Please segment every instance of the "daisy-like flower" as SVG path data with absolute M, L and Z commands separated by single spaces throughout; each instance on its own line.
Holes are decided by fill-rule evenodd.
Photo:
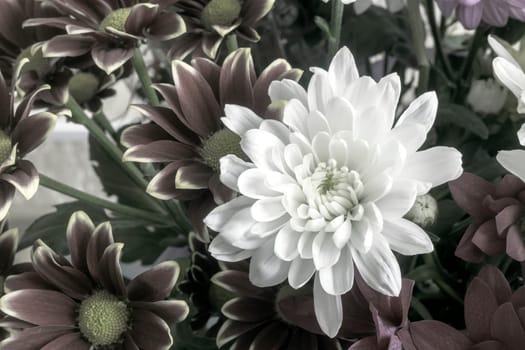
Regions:
M 55 36 L 45 44 L 43 49 L 45 57 L 78 57 L 90 53 L 95 64 L 109 74 L 131 59 L 138 41 L 145 38 L 155 40 L 170 40 L 185 32 L 184 22 L 178 14 L 167 9 L 178 0 L 139 1 L 129 0 L 119 1 L 103 0 L 97 1 L 67 0 L 50 0 L 49 2 L 57 8 L 63 17 L 47 18 L 34 18 L 25 22 L 25 26 L 37 26 L 44 25 L 62 28 L 68 34 Z
M 221 68 L 210 59 L 200 58 L 193 59 L 191 66 L 181 61 L 174 61 L 172 68 L 174 85 L 158 84 L 154 86 L 166 100 L 168 107 L 153 107 L 146 105 L 133 106 L 154 123 L 133 126 L 125 130 L 121 140 L 122 144 L 129 148 L 124 155 L 124 160 L 150 163 L 155 162 L 168 164 L 150 181 L 147 191 L 152 195 L 163 200 L 171 199 L 190 200 L 189 211 L 189 219 L 202 240 L 207 241 L 208 239 L 203 219 L 216 204 L 230 200 L 234 194 L 232 190 L 222 184 L 219 179 L 219 161 L 222 156 L 233 153 L 244 159 L 245 157 L 239 145 L 240 137 L 222 125 L 220 119 L 223 115 L 224 104 L 233 103 L 251 108 L 262 114 L 268 115 L 268 107 L 271 102 L 267 92 L 270 83 L 274 80 L 289 79 L 298 80 L 303 72 L 292 68 L 285 60 L 279 59 L 271 63 L 257 78 L 249 49 L 239 49 L 227 56 Z
M 497 27 L 502 27 L 506 25 L 509 18 L 525 21 L 525 5 L 523 2 L 511 0 L 437 0 L 438 5 L 445 16 L 450 16 L 455 9 L 456 15 L 465 28 L 470 29 L 475 29 L 483 22 L 489 25 Z
M 12 266 L 17 250 L 19 238 L 18 229 L 11 229 L 7 231 L 0 234 L 0 297 L 4 295 L 4 282 L 6 278 L 12 271 Z M 2 322 L 8 318 L 0 312 L 0 341 L 4 339 L 7 335 L 7 332 L 2 329 Z
M 391 12 L 397 12 L 401 10 L 405 5 L 405 0 L 331 0 L 333 1 L 340 1 L 344 4 L 349 4 L 354 3 L 354 9 L 357 14 L 361 14 L 365 12 L 372 5 L 381 7 L 386 8 Z M 326 3 L 330 0 L 321 0 Z
M 272 9 L 275 0 L 179 0 L 176 5 L 187 26 L 187 32 L 175 40 L 169 55 L 174 59 L 182 59 L 192 53 L 197 56 L 204 56 L 215 58 L 222 43 L 227 35 L 234 34 L 249 41 L 255 42 L 261 39 L 255 28 L 260 20 Z
M 360 77 L 352 55 L 347 48 L 342 48 L 333 59 L 327 72 L 317 67 L 306 91 L 297 83 L 290 81 L 274 82 L 269 89 L 272 100 L 289 100 L 284 109 L 283 121 L 263 120 L 246 107 L 226 105 L 224 123 L 241 137 L 241 147 L 249 163 L 232 154 L 221 159 L 221 182 L 242 195 L 215 209 L 204 220 L 210 228 L 221 233 L 211 242 L 210 251 L 218 260 L 235 261 L 250 258 L 250 280 L 255 286 L 266 287 L 287 281 L 294 288 L 300 288 L 313 278 L 313 289 L 316 315 L 322 330 L 332 337 L 336 335 L 342 321 L 341 295 L 351 290 L 354 279 L 354 267 L 358 270 L 364 281 L 374 289 L 386 295 L 398 295 L 401 288 L 401 275 L 399 265 L 392 251 L 407 255 L 427 253 L 433 250 L 432 242 L 422 228 L 402 217 L 413 207 L 418 195 L 426 194 L 431 188 L 456 178 L 462 173 L 460 153 L 451 147 L 437 147 L 418 152 L 435 120 L 437 101 L 435 93 L 424 94 L 410 105 L 392 128 L 401 88 L 398 75 L 390 75 L 376 82 L 369 77 Z
M 126 285 L 122 274 L 119 260 L 123 244 L 114 243 L 110 223 L 103 223 L 96 227 L 84 212 L 77 212 L 72 215 L 67 228 L 67 240 L 71 256 L 71 262 L 56 253 L 42 242 L 37 242 L 32 253 L 32 264 L 34 271 L 10 276 L 5 280 L 7 294 L 0 299 L 0 311 L 25 323 L 20 330 L 1 343 L 0 347 L 5 350 L 61 349 L 66 347 L 77 350 L 100 349 L 128 350 L 133 349 L 169 349 L 173 342 L 171 337 L 169 325 L 184 319 L 189 312 L 186 302 L 175 300 L 167 300 L 176 282 L 179 272 L 178 264 L 173 261 L 163 262 L 137 276 Z
M 49 89 L 49 86 L 43 86 L 25 97 L 15 109 L 14 98 L 14 92 L 9 87 L 0 73 L 0 110 L 2 111 L 0 119 L 0 221 L 5 218 L 10 208 L 16 189 L 27 199 L 31 199 L 38 189 L 39 181 L 38 173 L 33 164 L 23 158 L 42 143 L 54 127 L 58 116 L 48 112 L 42 112 L 30 115 L 33 104 L 38 94 L 42 91 Z

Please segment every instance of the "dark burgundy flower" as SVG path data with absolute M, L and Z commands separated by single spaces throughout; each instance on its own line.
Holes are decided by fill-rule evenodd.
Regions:
M 15 191 L 18 190 L 26 199 L 30 199 L 38 189 L 39 181 L 38 173 L 33 164 L 23 158 L 43 142 L 56 123 L 57 116 L 48 112 L 41 112 L 30 116 L 31 110 L 36 97 L 41 91 L 49 89 L 49 86 L 44 86 L 28 95 L 14 108 L 14 92 L 7 85 L 2 75 L 0 74 L 0 120 L 0 221 L 5 218 L 11 205 Z
M 120 257 L 123 244 L 114 243 L 110 223 L 103 223 L 96 227 L 84 212 L 77 212 L 72 215 L 67 228 L 67 240 L 71 257 L 71 261 L 57 254 L 42 242 L 36 242 L 32 254 L 33 271 L 10 276 L 5 280 L 7 293 L 0 300 L 0 310 L 6 314 L 21 321 L 20 329 L 0 344 L 2 350 L 73 349 L 77 350 L 100 349 L 110 350 L 169 349 L 173 342 L 168 325 L 185 319 L 189 311 L 186 302 L 175 300 L 167 300 L 176 282 L 179 272 L 178 264 L 173 261 L 163 262 L 137 276 L 126 285 L 120 267 Z
M 234 154 L 243 157 L 243 153 L 240 147 L 240 137 L 221 124 L 225 104 L 237 104 L 250 108 L 260 115 L 266 115 L 270 101 L 267 90 L 273 80 L 291 79 L 298 80 L 302 72 L 293 68 L 284 60 L 280 59 L 273 62 L 257 78 L 249 49 L 239 49 L 227 56 L 221 68 L 209 59 L 197 58 L 192 61 L 192 66 L 179 60 L 173 63 L 173 75 L 174 85 L 158 84 L 154 86 L 166 100 L 168 107 L 154 107 L 147 105 L 133 106 L 154 123 L 132 126 L 125 130 L 120 143 L 129 148 L 124 155 L 124 160 L 148 163 L 163 163 L 167 165 L 150 181 L 147 191 L 152 195 L 165 201 L 174 198 L 181 200 L 190 200 L 189 209 L 189 219 L 202 240 L 209 240 L 203 219 L 218 203 L 222 203 L 231 199 L 234 193 L 219 181 L 219 160 L 223 155 Z
M 61 13 L 61 17 L 49 18 L 34 18 L 25 22 L 25 26 L 38 26 L 42 25 L 62 28 L 67 34 L 55 36 L 45 44 L 43 49 L 45 57 L 77 57 L 90 54 L 95 64 L 109 74 L 131 59 L 139 40 L 146 38 L 154 40 L 165 40 L 172 39 L 185 32 L 185 24 L 181 17 L 168 8 L 178 0 L 158 0 L 146 1 L 124 0 L 98 0 L 94 1 L 72 0 L 48 0 Z
M 525 261 L 525 245 L 522 238 L 523 226 L 523 216 L 525 212 L 525 184 L 517 177 L 513 175 L 506 175 L 500 182 L 495 185 L 471 173 L 464 173 L 459 179 L 448 183 L 455 202 L 472 217 L 472 222 L 463 236 L 456 250 L 456 256 L 470 262 L 479 262 L 486 256 L 493 256 L 505 253 L 517 261 Z
M 4 282 L 6 278 L 12 271 L 12 267 L 15 256 L 17 250 L 19 238 L 18 229 L 11 229 L 0 234 L 0 297 L 4 295 Z M 2 322 L 7 321 L 7 317 L 2 313 L 0 311 L 0 341 L 4 339 L 7 335 L 7 332 L 3 330 L 2 326 Z
M 193 52 L 197 56 L 206 56 L 214 59 L 222 43 L 227 35 L 235 34 L 249 41 L 256 42 L 260 38 L 255 29 L 258 23 L 272 8 L 275 0 L 180 0 L 176 5 L 187 24 L 187 32 L 172 42 L 173 46 L 170 52 L 170 56 L 175 59 L 182 59 Z

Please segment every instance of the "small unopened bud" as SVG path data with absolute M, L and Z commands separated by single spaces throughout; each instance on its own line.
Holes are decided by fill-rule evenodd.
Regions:
M 100 83 L 98 79 L 94 74 L 81 72 L 74 75 L 69 81 L 68 87 L 71 95 L 78 103 L 85 103 L 91 100 L 97 93 Z
M 429 194 L 425 194 L 416 198 L 416 202 L 410 210 L 405 216 L 405 218 L 424 228 L 428 228 L 434 224 L 437 218 L 438 214 L 438 204 L 436 200 Z

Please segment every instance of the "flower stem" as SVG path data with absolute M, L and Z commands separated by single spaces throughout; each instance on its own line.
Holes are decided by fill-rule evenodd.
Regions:
M 136 48 L 132 60 L 134 68 L 141 82 L 143 89 L 145 95 L 151 105 L 156 106 L 160 104 L 159 99 L 155 91 L 152 86 L 152 81 L 149 75 L 142 53 L 140 52 L 140 48 Z
M 102 110 L 101 110 L 96 113 L 93 114 L 93 118 L 100 126 L 103 130 L 110 134 L 111 137 L 115 140 L 117 140 L 117 134 L 113 127 L 106 116 Z
M 237 37 L 235 34 L 231 34 L 227 36 L 225 40 L 227 48 L 229 53 L 233 52 L 238 49 L 238 44 Z
M 428 89 L 430 70 L 430 66 L 428 58 L 426 54 L 425 41 L 425 28 L 422 19 L 419 6 L 421 2 L 418 0 L 407 0 L 407 9 L 410 27 L 415 50 L 416 58 L 418 63 L 419 73 L 418 93 L 426 92 Z
M 341 0 L 332 0 L 331 14 L 330 25 L 330 32 L 331 36 L 329 39 L 328 51 L 329 57 L 333 57 L 339 48 L 341 36 L 341 31 L 343 19 L 344 9 L 344 5 Z
M 467 87 L 471 84 L 465 84 L 466 81 L 471 73 L 473 64 L 480 48 L 483 45 L 487 29 L 480 26 L 476 29 L 467 57 L 462 66 L 460 74 L 457 81 L 457 87 L 458 85 L 457 93 L 455 97 L 455 100 L 457 103 L 462 101 L 466 93 Z
M 167 218 L 159 214 L 139 209 L 110 201 L 94 196 L 54 180 L 42 174 L 39 174 L 40 181 L 40 185 L 47 188 L 87 203 L 100 207 L 128 216 L 142 219 L 149 222 L 166 223 Z
M 430 25 L 434 41 L 436 51 L 438 59 L 441 61 L 444 72 L 448 79 L 454 80 L 454 75 L 451 67 L 450 62 L 444 51 L 443 46 L 440 30 L 437 26 L 436 19 L 436 15 L 434 9 L 434 0 L 426 0 L 426 7 Z

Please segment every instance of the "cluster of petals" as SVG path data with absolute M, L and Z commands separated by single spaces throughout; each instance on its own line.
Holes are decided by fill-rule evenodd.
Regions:
M 520 0 L 437 0 L 438 5 L 445 16 L 450 16 L 455 9 L 457 17 L 466 29 L 476 29 L 482 22 L 492 26 L 499 27 L 505 26 L 510 18 L 525 21 L 525 2 Z
M 426 93 L 415 100 L 393 125 L 401 88 L 399 77 L 394 73 L 376 82 L 368 76 L 360 77 L 351 52 L 343 47 L 333 59 L 328 71 L 315 67 L 306 92 L 298 83 L 287 80 L 272 83 L 269 92 L 273 101 L 288 101 L 284 109 L 283 122 L 263 119 L 247 108 L 231 105 L 226 106 L 224 124 L 241 137 L 241 148 L 251 161 L 247 162 L 233 155 L 221 158 L 221 182 L 242 195 L 210 212 L 205 221 L 207 225 L 220 234 L 210 244 L 210 252 L 219 260 L 236 261 L 251 258 L 249 277 L 254 285 L 262 287 L 275 285 L 287 281 L 295 289 L 303 287 L 312 279 L 316 315 L 321 329 L 330 336 L 335 336 L 342 323 L 342 306 L 340 296 L 352 289 L 355 267 L 366 283 L 379 292 L 388 295 L 398 295 L 401 288 L 401 272 L 393 251 L 406 255 L 427 253 L 434 249 L 428 235 L 417 225 L 403 218 L 413 205 L 418 195 L 426 194 L 431 188 L 456 178 L 462 173 L 461 154 L 451 147 L 435 147 L 417 152 L 423 144 L 436 116 L 437 100 L 435 93 Z

